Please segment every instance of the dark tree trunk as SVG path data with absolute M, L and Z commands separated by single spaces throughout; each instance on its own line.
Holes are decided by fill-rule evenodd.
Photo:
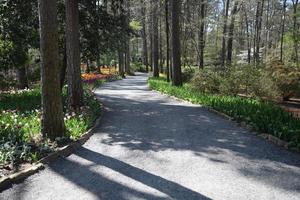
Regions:
M 158 18 L 157 14 L 158 8 L 158 4 L 157 0 L 152 0 L 153 2 L 153 11 L 152 9 L 153 16 L 152 14 L 153 22 L 153 28 L 152 26 L 153 34 L 153 47 L 152 51 L 153 57 L 153 76 L 155 77 L 159 77 L 159 51 L 158 32 Z
M 204 68 L 204 57 L 205 39 L 205 15 L 206 5 L 205 0 L 201 0 L 200 10 L 199 14 L 200 18 L 200 22 L 199 39 L 199 68 L 202 69 Z
M 125 46 L 126 44 L 125 53 L 125 72 L 128 74 L 132 73 L 130 71 L 130 63 L 131 59 L 130 50 L 130 38 L 129 34 L 126 38 Z M 129 27 L 130 19 L 130 1 L 126 1 L 126 11 L 127 13 L 126 18 L 126 22 Z
M 237 14 L 238 10 L 238 4 L 239 4 L 238 0 L 236 0 L 234 4 L 233 11 L 232 9 L 231 16 L 231 20 L 228 33 L 228 37 L 227 50 L 227 64 L 230 65 L 232 64 L 232 58 L 233 42 L 234 31 L 235 23 L 235 15 Z
M 255 33 L 255 51 L 254 53 L 255 63 L 257 67 L 260 63 L 260 48 L 261 34 L 262 20 L 264 4 L 264 0 L 259 0 L 257 4 L 256 18 Z
M 172 0 L 171 10 L 172 20 L 172 49 L 173 71 L 172 84 L 176 86 L 182 86 L 181 67 L 181 54 L 180 35 L 180 25 L 179 21 L 180 17 L 180 13 L 181 1 L 179 0 Z
M 288 0 L 284 0 L 283 3 L 283 15 L 282 22 L 281 33 L 281 37 L 280 52 L 280 60 L 282 63 L 283 59 L 283 48 L 284 38 L 285 26 L 286 10 L 286 1 Z
M 143 63 L 146 67 L 146 71 L 149 72 L 148 54 L 148 52 L 147 38 L 146 27 L 146 7 L 144 6 L 144 2 L 145 1 L 141 0 L 141 4 L 140 2 L 141 8 L 142 24 L 142 28 L 141 32 L 143 43 L 143 48 L 142 46 L 143 52 L 142 51 L 143 58 Z
M 125 78 L 124 65 L 125 65 L 124 62 L 124 54 L 120 49 L 118 52 L 119 67 L 119 75 L 124 78 Z
M 84 104 L 83 99 L 83 92 L 81 75 L 80 62 L 79 38 L 79 17 L 78 0 L 66 0 L 66 33 L 67 55 L 67 69 L 68 91 L 68 105 L 70 108 L 77 109 L 81 107 Z
M 227 29 L 228 14 L 229 12 L 230 0 L 226 0 L 226 4 L 224 6 L 224 18 L 223 31 L 222 42 L 221 59 L 221 65 L 224 69 L 225 65 L 226 49 L 226 45 Z
M 293 6 L 293 32 L 294 48 L 294 54 L 295 52 L 294 58 L 296 65 L 299 66 L 299 54 L 298 56 L 299 41 L 298 36 L 299 38 L 299 29 L 297 19 L 297 14 L 298 0 L 292 0 Z
M 63 89 L 65 83 L 65 79 L 67 67 L 67 56 L 66 47 L 66 43 L 65 43 L 63 51 L 63 59 L 60 75 L 60 81 L 61 89 Z
M 43 0 L 39 0 L 39 7 L 40 29 L 40 40 L 41 62 L 41 77 L 42 99 L 42 116 L 41 131 L 44 137 L 47 137 L 53 140 L 57 137 L 64 137 L 65 129 L 63 117 L 63 109 L 60 86 L 60 78 L 59 55 L 58 37 L 57 20 L 57 1 L 54 0 L 50 1 Z
M 166 47 L 167 45 L 166 52 L 166 64 L 167 78 L 167 82 L 170 82 L 170 48 L 169 41 L 170 43 L 169 31 L 170 33 L 169 28 L 169 0 L 165 0 L 165 18 L 166 34 Z
M 24 89 L 29 87 L 27 78 L 26 67 L 24 66 L 20 67 L 17 70 L 18 85 L 19 89 Z

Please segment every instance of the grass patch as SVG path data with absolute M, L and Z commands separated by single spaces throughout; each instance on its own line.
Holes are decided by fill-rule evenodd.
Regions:
M 234 96 L 226 96 L 205 94 L 195 91 L 187 84 L 182 87 L 171 86 L 164 78 L 150 78 L 148 81 L 150 88 L 191 102 L 197 104 L 210 107 L 216 110 L 226 114 L 232 117 L 236 120 L 245 122 L 258 132 L 271 134 L 283 140 L 288 142 L 290 146 L 300 149 L 300 120 L 292 116 L 289 112 L 285 111 L 280 107 L 272 103 L 262 101 L 255 99 L 246 99 Z
M 34 162 L 51 152 L 64 141 L 71 139 L 72 140 L 76 140 L 92 126 L 97 118 L 99 117 L 101 106 L 91 90 L 85 89 L 84 92 L 84 100 L 85 106 L 76 112 L 67 110 L 66 105 L 67 105 L 66 100 L 67 93 L 65 88 L 63 92 L 64 110 L 64 118 L 67 131 L 67 138 L 60 138 L 55 142 L 51 142 L 47 139 L 43 139 L 40 132 L 41 126 L 41 92 L 39 88 L 30 90 L 12 91 L 0 94 L 0 175 L 4 168 L 10 170 L 19 164 L 25 162 Z

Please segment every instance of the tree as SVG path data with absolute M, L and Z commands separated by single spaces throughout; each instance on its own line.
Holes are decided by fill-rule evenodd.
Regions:
M 159 77 L 159 45 L 158 38 L 159 34 L 158 25 L 158 18 L 157 14 L 158 10 L 158 0 L 151 0 L 151 1 L 153 5 L 152 16 L 153 24 L 152 22 L 153 40 L 152 52 L 153 58 L 153 76 L 155 77 Z
M 167 82 L 170 82 L 170 43 L 169 45 L 170 39 L 169 22 L 169 0 L 165 0 L 165 21 L 166 31 L 165 29 L 166 33 L 166 64 L 167 70 L 166 68 L 167 74 L 166 72 L 167 76 Z
M 176 86 L 182 86 L 181 69 L 181 56 L 180 37 L 180 26 L 179 22 L 180 14 L 181 1 L 179 0 L 172 0 L 171 7 L 172 31 L 172 53 L 173 67 L 172 65 L 173 71 L 172 84 Z
M 78 0 L 66 0 L 66 39 L 67 61 L 67 69 L 68 91 L 68 104 L 70 108 L 77 109 L 84 104 L 83 99 L 83 91 L 81 77 L 80 61 L 79 38 L 79 19 L 78 4 Z
M 65 131 L 63 116 L 63 109 L 60 86 L 60 79 L 59 75 L 60 71 L 59 64 L 58 33 L 57 26 L 57 6 L 56 1 L 39 0 L 39 7 L 40 29 L 40 40 L 41 62 L 41 77 L 42 99 L 42 133 L 44 137 L 48 137 L 53 140 L 57 137 L 60 137 L 64 135 Z
M 221 57 L 221 65 L 224 69 L 225 65 L 226 49 L 226 45 L 227 29 L 229 28 L 227 28 L 229 8 L 230 4 L 230 0 L 226 0 L 226 4 L 224 1 L 223 5 L 224 3 L 224 19 L 222 40 L 222 44 Z
M 2 56 L 6 57 L 5 67 L 10 69 L 15 68 L 17 72 L 18 85 L 21 90 L 28 87 L 27 75 L 28 61 L 29 60 L 28 51 L 30 48 L 34 48 L 38 46 L 38 20 L 36 11 L 37 9 L 37 2 L 33 0 L 24 1 L 20 0 L 4 0 L 0 2 L 0 36 L 2 40 L 5 40 L 11 44 L 11 49 L 7 54 Z
M 200 22 L 199 39 L 199 48 L 200 52 L 199 59 L 199 68 L 203 69 L 204 67 L 204 56 L 205 38 L 205 23 L 206 5 L 206 0 L 201 0 L 200 3 L 200 10 L 199 14 L 200 18 Z
M 238 11 L 238 6 L 239 2 L 237 0 L 234 2 L 234 6 L 231 12 L 231 20 L 228 33 L 228 37 L 227 50 L 227 64 L 230 65 L 231 65 L 232 61 L 232 57 L 233 43 L 234 29 L 235 21 L 235 17 Z
M 141 24 L 142 26 L 141 33 L 143 45 L 142 50 L 143 59 L 143 63 L 146 67 L 146 71 L 148 72 L 149 70 L 148 53 L 147 37 L 146 28 L 146 6 L 144 4 L 143 0 L 140 1 L 141 11 L 141 19 L 142 17 Z

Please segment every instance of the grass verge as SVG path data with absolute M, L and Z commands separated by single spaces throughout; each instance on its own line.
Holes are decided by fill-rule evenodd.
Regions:
M 240 97 L 232 96 L 211 95 L 198 92 L 192 89 L 187 85 L 180 87 L 171 86 L 164 78 L 149 78 L 148 82 L 151 89 L 156 90 L 169 95 L 197 104 L 209 107 L 226 114 L 231 117 L 240 122 L 245 122 L 249 125 L 256 131 L 262 133 L 267 133 L 275 136 L 289 143 L 289 147 L 300 149 L 300 120 L 292 116 L 289 112 L 285 111 L 280 107 L 269 102 L 265 102 L 255 99 L 245 99 Z

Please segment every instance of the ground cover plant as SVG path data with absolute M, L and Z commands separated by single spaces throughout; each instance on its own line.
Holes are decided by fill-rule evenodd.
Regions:
M 280 107 L 270 102 L 263 101 L 258 99 L 247 99 L 236 96 L 229 96 L 213 94 L 202 93 L 193 89 L 190 85 L 187 84 L 182 87 L 171 86 L 164 78 L 150 78 L 148 82 L 151 89 L 155 90 L 198 104 L 210 107 L 216 110 L 224 113 L 232 117 L 236 120 L 245 122 L 251 126 L 256 131 L 262 133 L 268 133 L 288 142 L 290 146 L 295 148 L 300 149 L 300 120 L 292 116 L 289 112 L 285 111 Z
M 41 92 L 39 88 L 34 89 L 18 90 L 13 90 L 1 93 L 0 96 L 0 175 L 5 173 L 5 172 L 13 169 L 23 162 L 33 162 L 53 151 L 59 146 L 71 141 L 77 139 L 90 127 L 94 124 L 95 120 L 99 117 L 101 106 L 92 92 L 86 88 L 84 92 L 84 101 L 85 105 L 78 110 L 74 111 L 67 108 L 66 95 L 67 95 L 66 88 L 63 89 L 64 109 L 64 118 L 67 131 L 64 138 L 59 138 L 54 142 L 50 142 L 48 139 L 42 138 L 40 131 L 41 127 Z

